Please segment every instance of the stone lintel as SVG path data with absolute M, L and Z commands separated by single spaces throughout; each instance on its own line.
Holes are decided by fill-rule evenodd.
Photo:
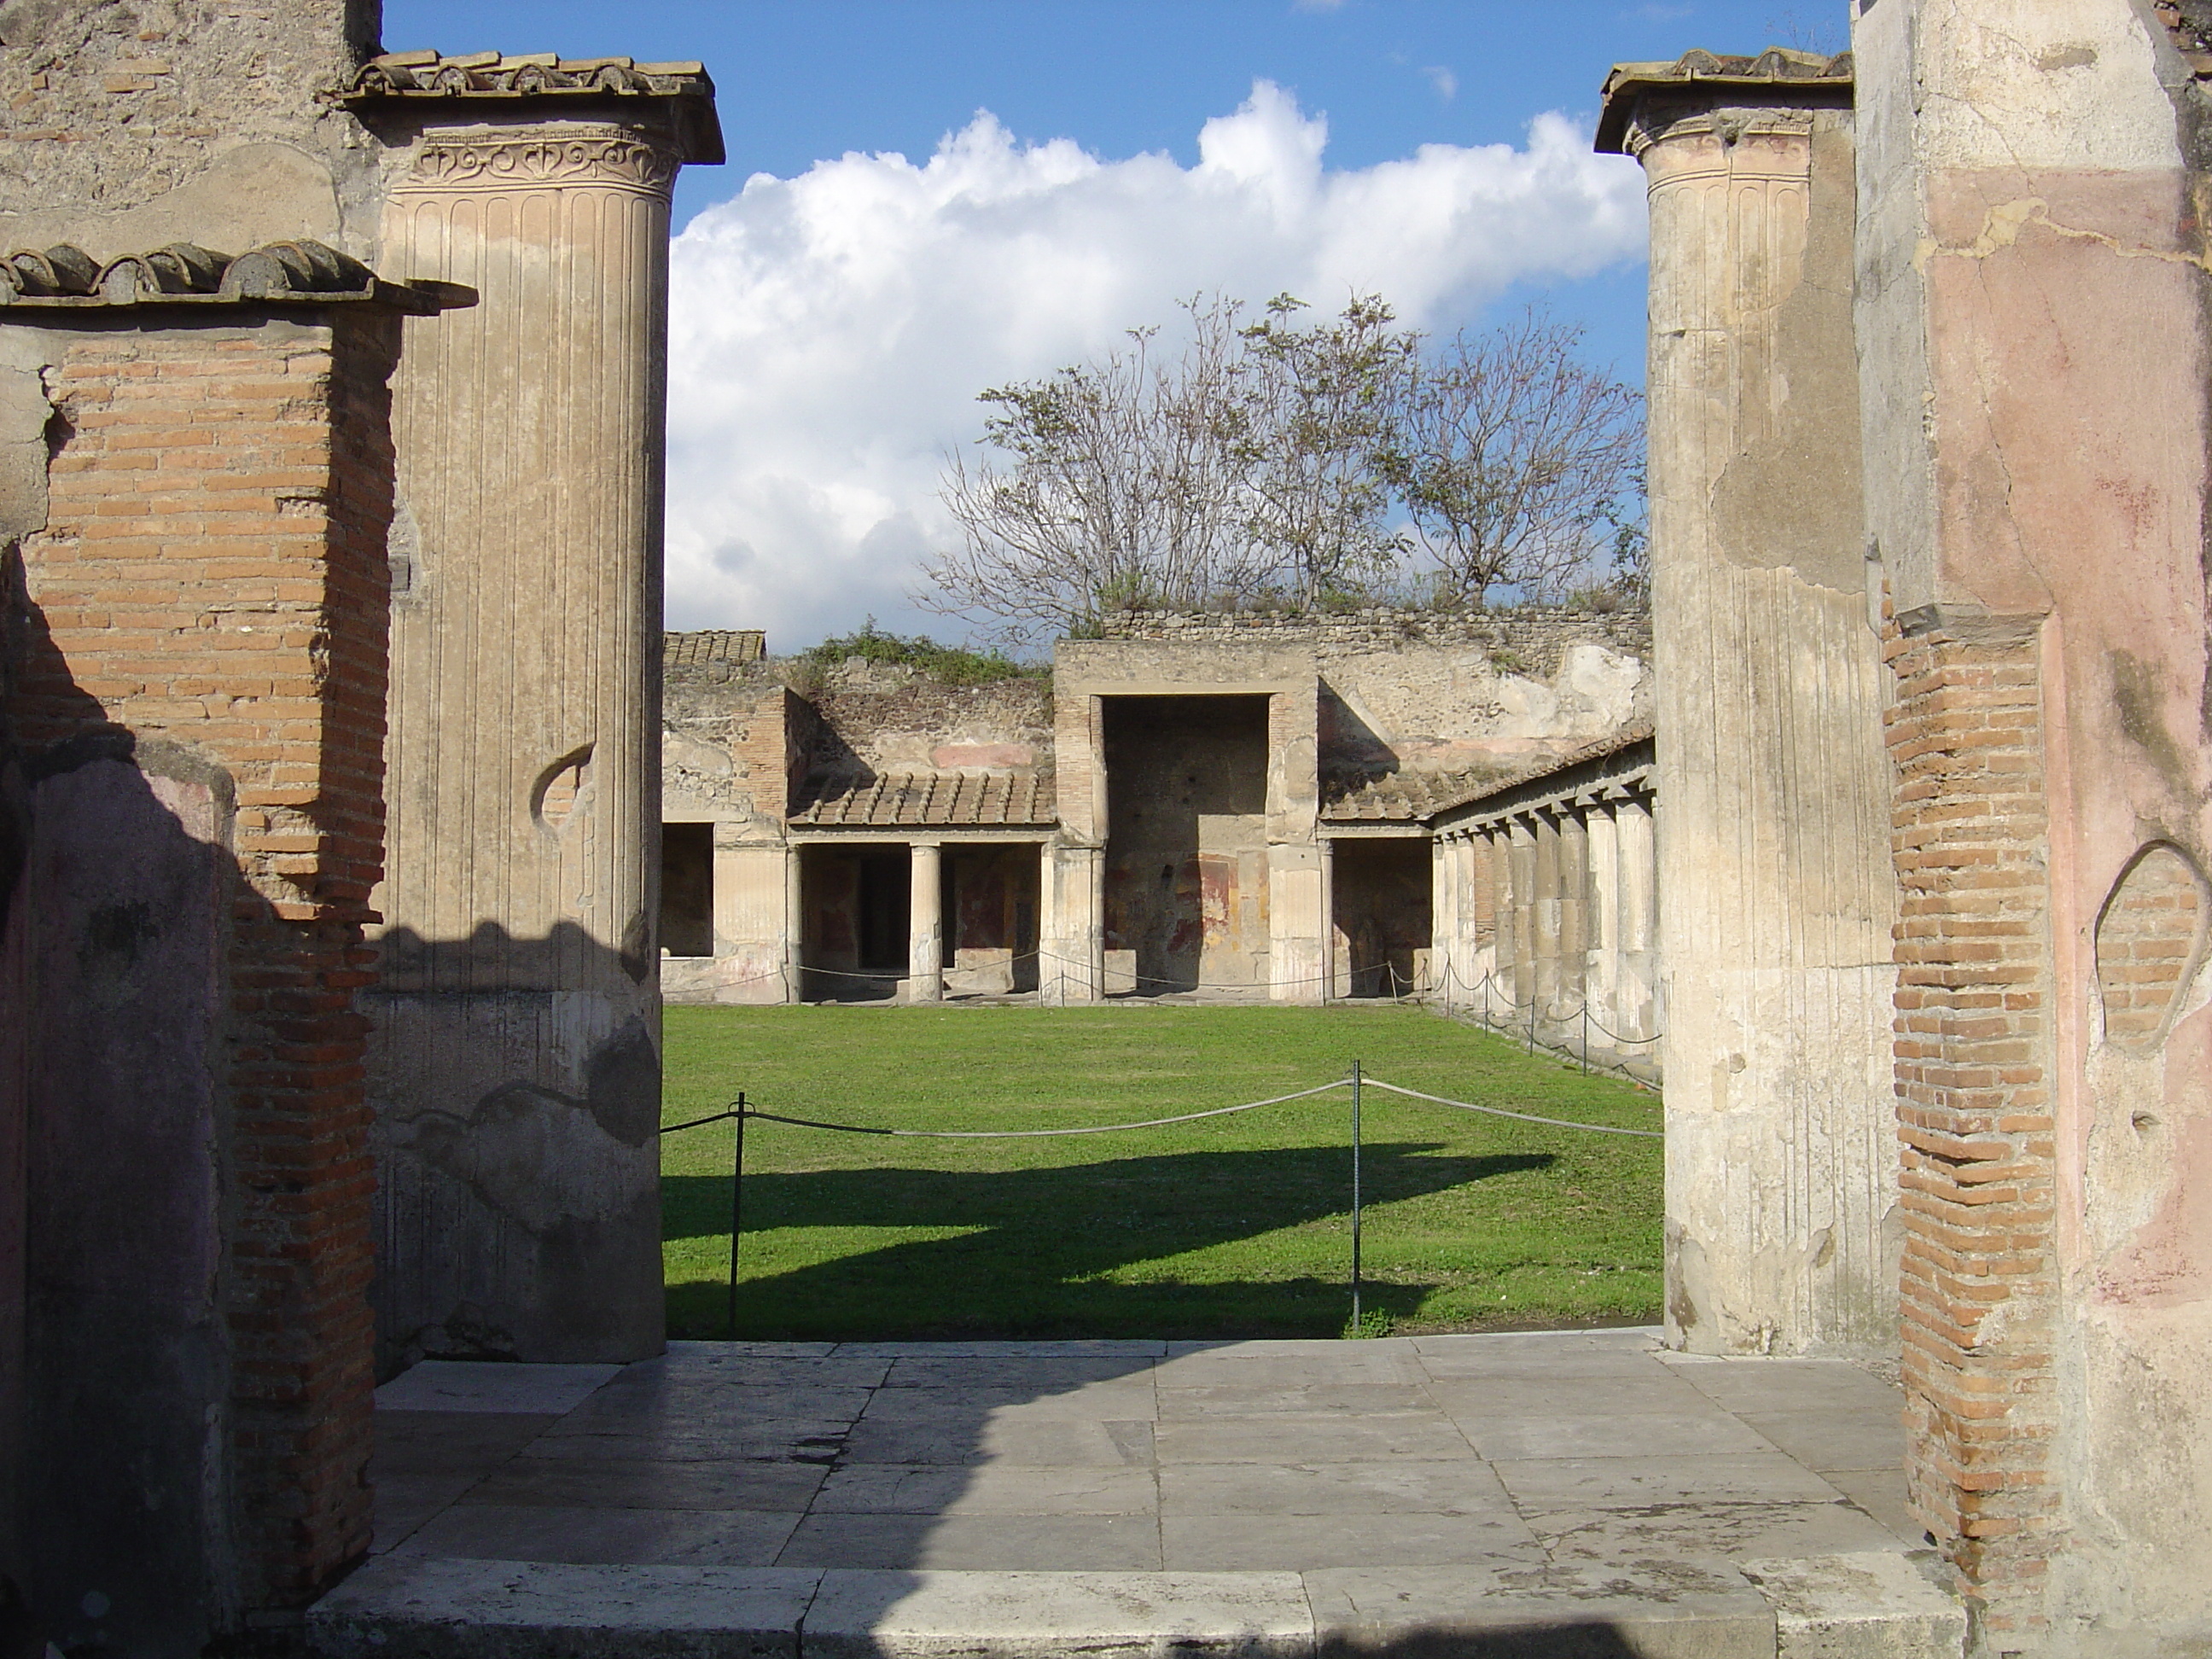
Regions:
M 667 131 L 682 164 L 720 165 L 726 159 L 711 79 L 699 63 L 637 64 L 627 58 L 564 60 L 553 54 L 503 55 L 494 52 L 448 58 L 431 51 L 389 53 L 365 64 L 346 83 L 320 94 L 323 101 L 349 110 L 371 126 L 389 117 L 444 125 L 450 121 L 607 120 L 634 125 L 642 115 Z
M 1632 155 L 1631 126 L 1639 125 L 1638 112 L 1649 105 L 1674 118 L 1730 106 L 1763 109 L 1849 108 L 1853 100 L 1853 66 L 1850 52 L 1830 57 L 1771 46 L 1756 56 L 1723 55 L 1696 49 L 1671 62 L 1619 64 L 1609 73 L 1601 89 L 1601 111 L 1593 148 L 1599 153 Z

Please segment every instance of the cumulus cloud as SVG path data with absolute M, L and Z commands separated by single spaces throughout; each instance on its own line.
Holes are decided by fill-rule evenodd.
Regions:
M 1641 253 L 1644 240 L 1643 182 L 1634 165 L 1590 155 L 1587 131 L 1557 113 L 1537 117 L 1522 147 L 1425 145 L 1410 157 L 1356 170 L 1326 167 L 1327 123 L 1264 81 L 1237 111 L 1205 124 L 1193 167 L 1158 153 L 1106 161 L 1064 139 L 1025 146 L 983 112 L 919 166 L 899 155 L 846 155 L 788 179 L 755 174 L 736 198 L 699 214 L 672 246 L 668 564 L 670 626 L 767 627 L 775 649 L 796 648 L 872 614 L 901 630 L 930 625 L 906 601 L 919 557 L 949 532 L 934 495 L 944 454 L 981 434 L 982 387 L 1041 374 L 1112 345 L 1130 325 L 1173 321 L 1176 298 L 1213 289 L 1258 301 L 1283 290 L 1328 308 L 1356 292 L 1380 291 L 1417 325 L 1452 328 L 1513 283 L 1574 278 Z

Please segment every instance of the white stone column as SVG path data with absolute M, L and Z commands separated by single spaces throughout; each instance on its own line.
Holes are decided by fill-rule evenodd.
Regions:
M 1040 943 L 1039 997 L 1042 1006 L 1095 1003 L 1103 998 L 1104 981 L 1103 903 L 1103 851 L 1098 847 L 1048 843 L 1042 848 L 1041 871 L 1041 908 L 1043 927 Z
M 803 994 L 805 939 L 804 896 L 805 848 L 797 843 L 787 843 L 783 869 L 786 951 L 784 979 L 787 1003 L 799 1003 Z
M 1607 118 L 1648 173 L 1651 237 L 1649 416 L 1657 789 L 1668 817 L 1660 843 L 1663 963 L 1670 982 L 1666 1048 L 1669 1340 L 1701 1352 L 1893 1352 L 1898 1339 L 1894 1237 L 1898 1158 L 1889 1048 L 1895 888 L 1889 855 L 1891 770 L 1882 744 L 1888 682 L 1868 617 L 1860 481 L 1857 357 L 1851 317 L 1854 145 L 1849 79 L 1819 86 L 1795 73 L 1765 84 L 1708 88 L 1683 74 L 1615 98 Z
M 790 949 L 787 933 L 787 874 L 788 850 L 784 843 L 751 838 L 749 824 L 716 824 L 714 850 L 714 917 L 716 1000 L 746 1005 L 776 1004 L 788 1000 L 785 969 Z
M 1620 854 L 1620 975 L 1616 1000 L 1623 1036 L 1649 1038 L 1656 1033 L 1656 998 L 1662 965 L 1657 959 L 1657 856 L 1650 798 L 1634 794 L 1619 804 L 1615 814 Z
M 1586 988 L 1590 872 L 1587 832 L 1582 808 L 1566 802 L 1558 809 L 1561 905 L 1559 1018 L 1578 1033 Z
M 1511 897 L 1513 955 L 1509 983 L 1500 985 L 1516 1007 L 1510 1012 L 1509 1021 L 1525 1024 L 1537 994 L 1537 850 L 1535 826 L 1528 815 L 1516 815 L 1507 823 L 1507 864 Z
M 1618 993 L 1620 974 L 1620 841 L 1613 803 L 1595 800 L 1586 810 L 1585 819 L 1590 878 L 1590 898 L 1588 913 L 1584 986 L 1592 1019 L 1594 1041 L 1605 1041 L 1598 1025 L 1625 1036 L 1629 1035 L 1619 1023 Z
M 1462 952 L 1458 872 L 1457 840 L 1450 836 L 1437 836 L 1431 840 L 1431 935 L 1430 954 L 1430 985 L 1422 988 L 1449 1010 L 1454 1004 L 1449 965 Z
M 1563 939 L 1562 853 L 1558 817 L 1548 810 L 1532 813 L 1533 849 L 1531 930 L 1534 946 L 1532 967 L 1538 1036 L 1546 1036 L 1546 1027 L 1559 1019 L 1563 994 L 1562 954 Z
M 942 913 L 942 857 L 939 844 L 928 842 L 910 842 L 909 954 L 906 991 L 908 1002 L 939 1002 L 943 999 L 944 933 Z
M 374 904 L 385 915 L 368 1076 L 379 1158 L 374 1298 L 385 1365 L 425 1353 L 489 1354 L 533 1361 L 633 1361 L 659 1352 L 663 1330 L 659 1182 L 659 1020 L 652 860 L 659 824 L 661 521 L 669 188 L 686 151 L 664 100 L 605 98 L 588 118 L 563 118 L 574 102 L 517 94 L 410 104 L 393 118 L 417 122 L 386 198 L 377 266 L 385 275 L 464 285 L 477 303 L 409 330 L 392 398 L 398 481 L 388 709 L 388 863 Z

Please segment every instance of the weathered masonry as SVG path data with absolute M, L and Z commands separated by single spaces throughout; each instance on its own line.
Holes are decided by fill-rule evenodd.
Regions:
M 1206 989 L 1289 1002 L 1398 994 L 1456 976 L 1474 987 L 1483 944 L 1449 931 L 1433 843 L 1447 815 L 1502 787 L 1650 727 L 1641 615 L 1530 612 L 1469 617 L 1379 611 L 1341 618 L 1147 616 L 1128 618 L 1103 640 L 1061 641 L 1051 674 L 957 688 L 858 661 L 813 676 L 767 661 L 756 634 L 669 635 L 664 791 L 663 986 L 671 997 L 747 1002 L 1029 993 L 1055 1004 Z
M 1859 0 L 1850 58 L 1686 57 L 1614 71 L 1599 140 L 1643 161 L 1652 198 L 1651 471 L 1662 946 L 1666 965 L 1670 1329 L 1688 1346 L 1795 1352 L 1902 1340 L 1911 1503 L 1970 1599 L 1977 1653 L 2082 1656 L 2200 1652 L 2212 1639 L 2212 1468 L 2203 1376 L 2212 1361 L 2212 979 L 2205 951 L 2212 830 L 2206 523 L 2212 500 L 2212 297 L 2203 213 L 2212 18 L 2194 3 Z
M 294 0 L 274 8 L 203 7 L 185 27 L 115 3 L 50 4 L 0 47 L 9 160 L 0 191 L 0 1575 L 27 1597 L 31 1644 L 182 1656 L 282 1628 L 368 1549 L 370 1403 L 382 1311 L 385 1366 L 426 1350 L 620 1360 L 659 1347 L 653 860 L 657 781 L 658 489 L 666 187 L 678 164 L 719 156 L 708 84 L 697 65 L 375 54 L 374 7 Z

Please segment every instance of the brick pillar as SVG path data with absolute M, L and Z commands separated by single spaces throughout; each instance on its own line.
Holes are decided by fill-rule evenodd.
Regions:
M 53 406 L 44 526 L 21 543 L 22 677 L 10 714 L 31 765 L 29 871 L 0 954 L 27 963 L 30 1006 L 0 1009 L 33 1034 L 27 1058 L 31 1459 L 20 1483 L 36 1611 L 57 1641 L 148 1650 L 314 1597 L 368 1548 L 371 1367 L 368 1123 L 356 994 L 370 978 L 362 930 L 381 860 L 390 374 L 398 325 L 373 314 L 262 316 L 248 309 L 204 312 L 202 326 L 9 329 L 11 362 L 43 359 Z

